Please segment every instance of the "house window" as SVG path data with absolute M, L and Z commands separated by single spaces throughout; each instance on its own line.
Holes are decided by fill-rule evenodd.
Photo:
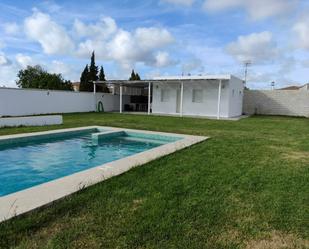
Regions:
M 167 89 L 161 89 L 161 102 L 168 102 L 169 100 L 169 90 Z
M 203 90 L 201 89 L 193 89 L 192 94 L 192 102 L 197 103 L 202 103 L 203 101 Z

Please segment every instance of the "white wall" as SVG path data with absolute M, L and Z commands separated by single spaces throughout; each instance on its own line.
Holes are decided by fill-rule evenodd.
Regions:
M 218 105 L 218 101 L 219 81 L 205 81 L 198 83 L 189 83 L 185 84 L 184 92 L 183 115 L 196 115 L 213 117 L 217 117 Z M 224 82 L 225 86 L 221 89 L 220 116 L 223 117 L 227 117 L 228 113 L 228 82 Z M 193 91 L 194 89 L 203 91 L 203 103 L 196 103 L 192 101 L 193 95 Z
M 180 85 L 175 83 L 176 84 L 166 84 L 154 83 L 153 86 L 152 110 L 153 113 L 158 113 L 158 114 L 162 113 L 167 114 L 176 114 L 176 103 L 177 89 L 180 89 Z M 162 89 L 170 91 L 169 92 L 169 101 L 167 102 L 161 102 L 161 91 Z
M 252 114 L 275 115 L 298 116 L 302 116 L 309 117 L 309 91 L 291 90 L 244 90 L 244 103 L 243 110 L 245 114 Z
M 21 117 L 1 118 L 0 119 L 0 127 L 8 127 L 27 126 L 37 126 L 56 125 L 63 124 L 63 120 L 62 115 L 45 115 L 43 116 L 37 116 Z
M 13 88 L 0 88 L 0 116 L 20 116 L 41 114 L 60 113 L 87 112 L 92 112 L 96 110 L 96 102 L 102 100 L 105 111 L 115 111 L 119 110 L 119 96 L 108 94 L 97 93 L 95 98 L 94 93 L 83 92 L 43 90 L 11 89 Z M 124 105 L 128 97 L 129 96 L 124 97 Z
M 202 80 L 199 82 L 188 82 L 184 83 L 183 110 L 183 115 L 190 115 L 203 116 L 216 117 L 218 108 L 218 101 L 219 81 L 209 80 L 210 81 Z M 155 83 L 153 87 L 153 91 L 152 112 L 159 114 L 176 114 L 176 107 L 177 89 L 180 89 L 180 83 L 178 84 Z M 226 79 L 222 84 L 221 94 L 220 115 L 222 117 L 229 117 L 229 83 Z M 192 101 L 193 93 L 194 88 L 195 89 L 203 91 L 203 103 L 196 103 Z M 170 89 L 170 100 L 167 102 L 161 102 L 161 89 Z M 240 111 L 241 114 L 241 108 Z

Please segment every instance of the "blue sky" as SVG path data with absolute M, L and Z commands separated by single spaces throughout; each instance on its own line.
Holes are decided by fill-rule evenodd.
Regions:
M 123 79 L 128 77 L 132 68 L 139 72 L 143 79 L 159 75 L 204 74 L 230 73 L 243 78 L 243 62 L 249 60 L 253 63 L 249 70 L 248 86 L 252 88 L 270 88 L 270 82 L 275 81 L 277 87 L 293 84 L 309 83 L 309 19 L 308 15 L 309 1 L 305 0 L 178 0 L 92 1 L 16 1 L 0 0 L 0 85 L 15 87 L 16 73 L 28 65 L 40 64 L 50 72 L 62 73 L 64 78 L 74 81 L 78 81 L 82 70 L 89 61 L 91 51 L 95 49 L 98 65 L 103 65 L 108 79 Z

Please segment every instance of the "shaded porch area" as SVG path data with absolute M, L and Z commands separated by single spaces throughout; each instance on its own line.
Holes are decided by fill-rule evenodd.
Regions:
M 151 114 L 152 92 L 152 83 L 148 81 L 139 81 L 117 80 L 112 80 L 108 81 L 94 81 L 94 95 L 96 92 L 97 85 L 103 84 L 107 84 L 113 95 L 119 95 L 119 112 L 121 113 L 125 112 L 136 113 L 146 113 Z

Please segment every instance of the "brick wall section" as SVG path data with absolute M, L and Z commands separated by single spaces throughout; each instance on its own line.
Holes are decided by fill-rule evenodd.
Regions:
M 244 114 L 254 114 L 275 115 L 298 116 L 302 116 L 309 117 L 309 91 L 289 90 L 246 90 L 244 93 L 244 97 L 243 110 Z

